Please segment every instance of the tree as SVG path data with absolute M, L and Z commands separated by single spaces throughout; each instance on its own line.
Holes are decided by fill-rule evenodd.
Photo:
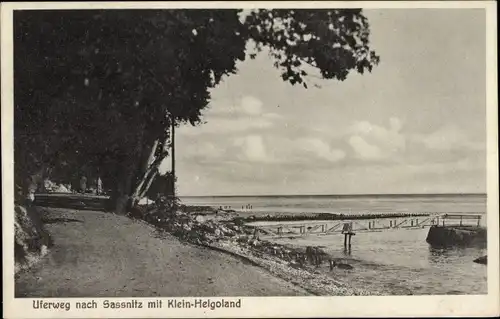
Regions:
M 124 10 L 16 11 L 14 15 L 15 31 L 15 159 L 16 181 L 27 181 L 31 185 L 50 172 L 50 168 L 66 165 L 77 168 L 85 165 L 91 169 L 100 171 L 105 184 L 113 186 L 112 207 L 119 212 L 127 210 L 145 194 L 155 177 L 160 163 L 167 156 L 170 143 L 169 125 L 186 123 L 197 125 L 201 120 L 201 112 L 210 102 L 209 90 L 217 85 L 223 76 L 236 73 L 236 62 L 246 59 L 246 43 L 253 42 L 258 52 L 267 47 L 284 80 L 307 88 L 305 65 L 314 66 L 325 79 L 345 80 L 351 70 L 362 73 L 371 70 L 380 58 L 369 48 L 369 24 L 360 9 L 310 10 L 269 10 L 261 9 L 243 16 L 241 10 Z
M 164 196 L 168 197 L 174 195 L 175 192 L 173 188 L 174 182 L 174 178 L 170 171 L 163 175 L 157 174 L 153 180 L 151 185 L 147 191 L 146 196 L 153 200 L 157 200 L 159 197 Z

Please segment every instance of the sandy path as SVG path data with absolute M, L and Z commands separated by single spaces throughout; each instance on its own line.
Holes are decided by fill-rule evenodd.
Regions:
M 54 238 L 55 244 L 50 254 L 29 271 L 20 274 L 16 281 L 16 297 L 104 297 L 197 296 L 276 296 L 309 295 L 304 290 L 275 277 L 263 270 L 222 253 L 181 243 L 173 236 L 159 236 L 154 228 L 141 222 L 131 220 L 125 217 L 102 212 L 64 209 L 49 209 L 47 215 L 52 222 L 47 224 L 47 228 Z

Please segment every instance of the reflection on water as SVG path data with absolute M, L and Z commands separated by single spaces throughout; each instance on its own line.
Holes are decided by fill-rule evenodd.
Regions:
M 436 248 L 435 248 L 429 245 L 428 247 L 429 249 L 429 261 L 433 263 L 441 263 L 446 262 L 451 259 L 455 256 L 460 257 L 466 256 L 468 251 L 472 250 L 470 249 L 459 247 Z
M 349 247 L 344 247 L 344 248 L 343 252 L 345 256 L 351 256 L 352 249 L 352 245 L 349 245 Z
M 330 274 L 346 281 L 354 287 L 377 291 L 387 295 L 430 294 L 487 294 L 487 267 L 473 262 L 475 258 L 486 255 L 486 249 L 480 248 L 433 248 L 428 245 L 425 240 L 428 228 L 423 229 L 393 230 L 370 233 L 358 233 L 353 239 L 351 250 L 343 248 L 343 235 L 314 236 L 292 239 L 280 238 L 277 242 L 302 246 L 324 246 L 325 251 L 335 257 L 347 259 L 356 269 L 350 271 L 335 269 Z M 330 271 L 325 264 L 324 271 Z

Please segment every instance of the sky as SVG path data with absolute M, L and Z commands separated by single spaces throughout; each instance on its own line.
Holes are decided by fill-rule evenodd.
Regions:
M 391 193 L 486 193 L 486 66 L 485 11 L 478 9 L 386 9 L 364 11 L 371 25 L 371 46 L 381 58 L 380 64 L 369 74 L 350 73 L 346 81 L 308 79 L 319 86 L 306 89 L 283 82 L 268 55 L 261 54 L 238 65 L 239 74 L 226 77 L 220 85 L 212 91 L 212 99 L 203 119 L 206 123 L 198 127 L 184 125 L 176 130 L 176 169 L 179 196 L 232 195 L 356 194 Z M 165 172 L 170 167 L 168 159 L 160 169 Z

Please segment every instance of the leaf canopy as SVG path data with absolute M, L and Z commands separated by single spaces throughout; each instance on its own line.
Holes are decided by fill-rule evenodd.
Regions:
M 15 147 L 16 171 L 27 174 L 43 163 L 53 167 L 63 164 L 80 167 L 87 166 L 119 173 L 118 163 L 130 158 L 141 158 L 142 144 L 151 144 L 155 139 L 168 140 L 168 128 L 173 117 L 177 123 L 188 122 L 195 125 L 200 123 L 202 111 L 210 102 L 210 89 L 216 87 L 223 77 L 237 72 L 237 62 L 247 59 L 247 43 L 253 43 L 259 52 L 267 46 L 275 67 L 279 69 L 283 80 L 307 87 L 308 68 L 315 67 L 325 79 L 345 80 L 351 71 L 362 73 L 369 71 L 379 62 L 379 57 L 369 47 L 369 24 L 360 9 L 306 10 L 290 9 L 262 9 L 246 12 L 239 10 L 86 10 L 18 11 L 14 12 L 15 34 L 14 62 L 15 82 Z

